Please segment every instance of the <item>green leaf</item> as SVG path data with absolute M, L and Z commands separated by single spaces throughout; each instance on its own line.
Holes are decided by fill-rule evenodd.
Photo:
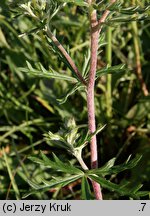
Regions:
M 4 33 L 1 28 L 0 26 L 0 47 L 5 47 L 10 48 L 10 47 L 7 41 Z
M 128 69 L 126 67 L 125 69 L 125 64 L 120 64 L 120 65 L 108 67 L 107 65 L 106 67 L 99 70 L 97 70 L 96 75 L 96 79 L 104 75 L 110 74 L 114 74 L 124 72 Z
M 70 164 L 67 164 L 59 160 L 57 156 L 54 154 L 53 153 L 54 161 L 52 161 L 45 155 L 41 152 L 41 155 L 43 160 L 40 159 L 35 157 L 28 157 L 28 159 L 32 160 L 34 162 L 44 166 L 58 171 L 61 172 L 72 174 L 83 174 L 83 171 L 77 168 L 69 163 Z
M 58 146 L 66 149 L 70 152 L 72 153 L 74 150 L 74 145 L 76 140 L 79 136 L 80 135 L 76 132 L 78 132 L 78 128 L 75 123 L 74 119 L 70 118 L 65 121 L 65 122 L 62 129 L 61 127 L 59 131 L 57 132 L 59 133 L 54 134 L 51 132 L 48 133 L 48 135 L 44 135 L 49 139 L 53 141 L 53 143 L 54 143 Z
M 14 126 L 16 125 L 13 126 L 11 130 L 8 131 L 1 136 L 0 137 L 0 144 L 4 139 L 5 141 L 5 138 L 14 134 L 15 132 L 23 130 L 26 130 L 27 127 L 29 131 L 29 125 L 35 125 L 35 124 L 37 125 L 43 123 L 43 119 L 34 119 L 34 120 L 23 122 L 22 124 L 18 125 Z
M 90 186 L 86 177 L 84 175 L 82 178 L 82 183 L 81 187 L 82 193 L 82 199 L 85 200 L 91 200 L 92 198 L 90 187 Z
M 88 7 L 88 3 L 83 0 L 61 0 L 61 2 L 70 3 L 72 3 L 78 6 L 83 6 Z
M 137 156 L 133 159 L 130 161 L 128 161 L 122 164 L 114 166 L 113 165 L 115 161 L 115 158 L 112 159 L 108 162 L 102 167 L 98 169 L 95 169 L 87 171 L 87 172 L 91 174 L 92 172 L 92 174 L 103 175 L 103 176 L 107 175 L 116 174 L 128 169 L 131 169 L 137 165 L 140 160 L 141 160 L 142 156 L 139 155 Z
M 28 193 L 24 194 L 23 198 L 25 198 L 32 194 L 35 194 L 36 193 L 48 191 L 49 189 L 54 188 L 59 186 L 64 187 L 64 186 L 81 178 L 83 176 L 81 175 L 72 175 L 74 176 L 70 176 L 62 178 L 57 178 L 50 180 L 52 181 L 47 181 L 43 180 L 44 185 L 39 185 L 29 180 L 28 181 L 29 185 L 35 189 L 30 190 Z
M 41 69 L 42 70 L 36 69 L 34 69 L 28 61 L 27 64 L 28 68 L 19 68 L 20 71 L 28 73 L 33 76 L 43 77 L 44 78 L 48 78 L 57 79 L 64 80 L 76 83 L 78 81 L 74 78 L 63 74 L 58 73 L 55 71 L 54 70 L 48 71 L 40 64 L 39 65 Z
M 131 189 L 131 193 L 135 193 L 140 190 L 143 186 L 143 184 L 139 184 L 135 186 Z
M 3 150 L 4 160 L 6 164 L 6 167 L 8 171 L 9 176 L 11 181 L 12 186 L 15 193 L 16 199 L 19 200 L 20 198 L 20 192 L 18 186 L 14 177 L 14 173 L 12 173 L 12 169 L 9 163 L 8 157 L 7 156 L 4 150 L 3 148 Z
M 75 85 L 68 90 L 62 98 L 56 100 L 61 104 L 62 104 L 66 102 L 68 98 L 69 97 L 73 94 L 78 90 L 84 89 L 86 87 L 81 84 L 83 83 L 76 83 Z
M 48 134 L 44 134 L 46 140 L 52 144 L 53 146 L 57 146 L 57 147 L 65 149 L 69 151 L 70 153 L 72 150 L 72 146 L 66 142 L 63 138 L 64 137 L 59 136 L 59 134 L 53 134 L 53 133 L 49 131 Z
M 132 15 L 133 14 L 140 13 L 138 14 L 143 13 L 149 10 L 150 6 L 150 5 L 148 5 L 144 7 L 143 8 L 138 5 L 124 8 L 120 2 L 116 2 L 116 3 L 110 5 L 108 8 L 110 11 L 114 11 L 124 14 Z
M 121 186 L 116 184 L 110 182 L 110 181 L 107 180 L 102 177 L 101 177 L 94 175 L 89 175 L 90 178 L 98 183 L 104 188 L 108 189 L 108 190 L 117 192 L 118 193 L 122 196 L 126 196 L 126 195 L 131 197 L 135 199 L 137 199 L 137 198 L 136 194 L 132 193 L 127 189 L 119 187 Z
M 146 118 L 146 117 L 150 111 L 150 102 L 149 100 L 141 101 L 140 99 L 140 101 L 131 107 L 128 111 L 125 117 L 126 117 L 127 120 L 131 120 L 133 125 L 135 122 L 136 124 L 143 119 Z
M 150 191 L 139 191 L 135 194 L 139 197 L 143 197 L 149 195 L 150 197 Z
M 49 168 L 49 165 L 45 164 L 46 163 L 42 160 L 36 157 L 30 156 L 27 158 L 35 163 L 46 166 L 47 167 L 48 166 Z
M 90 136 L 88 136 L 86 141 L 89 142 L 90 142 L 91 138 L 95 135 L 99 134 L 106 126 L 106 123 L 105 125 L 101 126 L 103 125 L 98 125 L 98 126 L 95 132 L 91 134 L 88 135 Z
M 82 134 L 81 133 L 81 138 L 77 141 L 75 146 L 78 148 L 81 148 L 79 147 L 83 148 L 87 145 L 88 141 L 89 143 L 91 139 L 94 135 L 96 135 L 102 131 L 106 126 L 106 124 L 102 126 L 103 125 L 100 125 L 98 126 L 96 131 L 94 133 L 90 134 L 89 135 L 89 131 L 85 132 Z
M 113 167 L 115 162 L 116 158 L 113 158 L 107 162 L 104 166 L 99 169 L 99 172 L 101 169 L 102 173 L 104 172 L 108 172 L 110 169 L 111 168 Z
M 27 181 L 30 186 L 36 190 L 40 189 L 41 187 L 41 186 L 32 181 L 31 181 L 28 179 Z
M 65 164 L 65 163 L 60 161 L 58 157 L 54 154 L 53 153 L 54 159 L 55 161 L 62 171 L 70 174 L 83 174 L 85 173 L 81 170 L 77 168 L 71 164 L 69 163 L 70 164 Z
M 123 15 L 117 16 L 113 18 L 112 18 L 105 23 L 106 24 L 113 23 L 117 22 L 115 23 L 121 22 L 125 22 L 138 21 L 145 20 L 149 20 L 150 18 L 148 15 L 149 14 L 140 14 L 136 15 Z
M 58 141 L 65 142 L 64 138 L 58 134 L 55 134 L 50 131 L 49 130 L 48 135 L 50 140 Z
M 70 153 L 75 156 L 76 154 L 76 153 L 80 152 L 81 154 L 82 148 L 84 148 L 87 142 L 88 141 L 81 138 L 82 134 L 79 134 L 78 131 L 79 128 L 85 127 L 88 125 L 81 125 L 77 126 L 75 122 L 74 118 L 67 118 L 64 124 L 56 134 L 54 134 L 50 132 L 49 133 L 45 135 L 48 141 L 49 141 L 54 145 L 65 149 Z M 88 135 L 85 137 L 83 138 L 87 138 L 89 141 L 92 135 L 91 134 L 89 138 Z M 77 138 L 81 137 L 80 138 L 80 139 Z

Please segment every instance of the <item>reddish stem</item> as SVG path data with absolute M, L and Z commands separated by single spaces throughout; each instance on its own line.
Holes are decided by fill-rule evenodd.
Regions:
M 85 85 L 86 85 L 86 82 L 84 78 L 83 78 L 81 73 L 78 69 L 74 62 L 70 56 L 64 48 L 57 39 L 52 33 L 49 28 L 49 26 L 48 24 L 47 33 L 48 35 L 60 51 L 62 54 L 66 59 L 74 71 L 81 82 Z
M 91 54 L 90 70 L 89 75 L 87 91 L 87 105 L 88 109 L 89 129 L 90 133 L 94 133 L 96 129 L 95 118 L 95 114 L 94 97 L 94 93 L 95 79 L 97 64 L 97 58 L 98 44 L 98 40 L 99 34 L 97 30 L 95 32 L 95 27 L 97 24 L 97 18 L 96 11 L 94 10 L 91 15 Z M 96 143 L 96 135 L 94 135 L 91 140 L 91 166 L 92 168 L 96 168 L 97 166 L 97 152 L 95 148 Z M 93 146 L 94 148 L 92 148 Z
M 98 21 L 97 18 L 97 14 L 96 10 L 93 10 L 90 14 L 91 35 L 91 54 L 90 69 L 88 82 L 87 91 L 87 99 L 88 119 L 88 125 L 89 131 L 90 133 L 94 133 L 96 130 L 95 113 L 94 96 L 95 76 L 96 76 L 97 62 L 98 43 L 99 37 L 102 27 L 102 25 L 105 21 L 110 12 L 109 10 L 106 10 L 102 16 Z M 97 144 L 96 135 L 94 135 L 91 140 L 90 142 L 91 158 L 91 168 L 94 169 L 98 167 L 98 161 Z M 94 191 L 95 196 L 97 200 L 102 200 L 102 194 L 100 184 L 94 181 L 92 181 L 92 183 Z M 93 1 L 92 0 L 88 0 L 89 5 L 91 5 Z M 117 0 L 112 0 L 109 2 L 113 3 Z
M 95 116 L 94 94 L 95 79 L 97 64 L 97 57 L 98 45 L 99 33 L 99 29 L 96 27 L 98 26 L 97 15 L 96 10 L 93 10 L 90 17 L 91 29 L 91 56 L 90 69 L 88 82 L 87 93 L 87 99 L 88 119 L 88 126 L 90 133 L 94 133 L 96 129 Z M 98 161 L 97 148 L 97 144 L 96 135 L 94 135 L 91 140 L 90 142 L 91 156 L 91 168 L 93 168 L 93 169 L 98 167 Z M 101 200 L 102 200 L 102 195 L 100 185 L 96 182 L 92 181 L 92 183 L 96 199 Z

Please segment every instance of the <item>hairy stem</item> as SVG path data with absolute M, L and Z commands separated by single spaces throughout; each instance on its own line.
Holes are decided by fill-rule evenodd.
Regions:
M 99 29 L 96 27 L 98 26 L 97 15 L 96 10 L 93 10 L 90 15 L 91 35 L 91 54 L 90 69 L 88 82 L 87 91 L 87 99 L 88 119 L 88 125 L 89 131 L 90 133 L 94 133 L 96 129 L 95 116 L 94 96 L 95 76 L 96 75 L 97 61 L 98 42 L 99 36 Z M 91 168 L 96 168 L 98 167 L 98 163 L 97 144 L 96 135 L 94 135 L 91 139 L 90 143 L 91 159 Z M 96 182 L 92 181 L 92 183 L 96 199 L 101 200 L 102 200 L 102 196 L 101 189 L 100 185 Z
M 87 99 L 88 119 L 88 125 L 89 131 L 90 133 L 94 133 L 96 130 L 95 112 L 94 97 L 95 77 L 96 76 L 97 62 L 98 43 L 99 37 L 102 27 L 102 25 L 105 21 L 110 12 L 111 11 L 106 10 L 102 16 L 98 21 L 97 18 L 97 14 L 96 10 L 92 9 L 91 10 L 92 6 L 90 9 L 90 16 L 91 36 L 91 54 L 90 69 L 88 81 L 87 90 Z M 91 140 L 90 142 L 91 160 L 91 168 L 93 169 L 98 167 L 98 159 L 97 146 L 97 142 L 96 135 L 94 135 Z M 96 182 L 92 181 L 92 183 L 96 199 L 101 200 L 102 200 L 102 194 L 100 185 Z M 92 0 L 88 0 L 90 7 L 94 1 Z M 109 1 L 114 4 L 115 0 L 114 0 Z
M 94 10 L 91 15 L 91 56 L 90 69 L 88 82 L 87 93 L 87 101 L 88 113 L 89 125 L 89 129 L 90 133 L 94 133 L 96 129 L 95 119 L 95 115 L 94 98 L 94 93 L 95 79 L 97 64 L 97 60 L 98 42 L 99 35 L 98 31 L 95 31 L 94 27 L 96 26 L 97 22 L 97 20 L 96 11 Z M 94 135 L 91 140 L 91 166 L 92 168 L 96 168 L 97 166 L 97 162 L 96 139 L 96 135 Z

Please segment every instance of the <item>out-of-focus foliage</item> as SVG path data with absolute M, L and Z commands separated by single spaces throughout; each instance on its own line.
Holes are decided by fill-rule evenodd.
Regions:
M 50 28 L 67 50 L 84 76 L 86 78 L 89 68 L 89 24 L 87 10 L 87 5 L 85 1 L 49 1 L 31 0 L 18 1 L 4 0 L 0 2 L 0 198 L 19 199 L 28 192 L 30 185 L 48 185 L 49 189 L 46 193 L 34 193 L 28 198 L 33 199 L 92 199 L 92 196 L 86 175 L 90 175 L 92 179 L 96 178 L 91 171 L 84 176 L 75 158 L 66 153 L 65 149 L 60 147 L 44 136 L 50 130 L 49 136 L 55 135 L 63 124 L 64 120 L 74 117 L 77 123 L 80 133 L 83 137 L 82 142 L 88 137 L 87 130 L 87 119 L 86 96 L 85 88 L 77 82 L 76 78 L 52 42 L 48 38 L 43 30 L 48 18 L 50 22 Z M 142 74 L 149 91 L 150 81 L 149 73 L 150 63 L 150 48 L 149 1 L 137 1 L 135 6 L 129 1 L 119 1 L 119 5 L 112 7 L 108 4 L 104 8 L 99 5 L 93 5 L 98 11 L 99 17 L 107 6 L 111 11 L 111 15 L 105 23 L 99 43 L 98 67 L 95 93 L 96 115 L 96 122 L 106 126 L 98 136 L 98 150 L 100 158 L 100 169 L 96 171 L 99 175 L 101 169 L 104 164 L 110 168 L 102 171 L 107 173 L 106 180 L 98 178 L 103 187 L 104 199 L 119 199 L 121 193 L 116 185 L 122 185 L 122 192 L 124 187 L 128 188 L 128 193 L 122 193 L 121 199 L 130 197 L 131 192 L 138 193 L 137 197 L 148 199 L 148 195 L 137 192 L 143 184 L 142 190 L 149 191 L 150 171 L 150 96 L 144 97 L 136 72 L 136 55 L 134 39 L 137 38 L 142 68 Z M 71 177 L 54 169 L 47 172 L 47 167 L 32 162 L 40 156 L 40 149 L 48 158 L 54 152 L 59 158 L 54 155 L 54 159 L 59 165 L 63 161 L 67 168 L 76 166 L 76 172 Z M 110 120 L 106 114 L 106 76 L 101 75 L 112 73 L 112 108 L 113 114 Z M 112 26 L 112 66 L 108 68 L 106 64 L 106 41 L 105 32 L 107 26 Z M 115 172 L 115 166 L 121 163 L 124 169 L 130 162 L 123 164 L 130 154 L 134 155 L 142 155 L 140 162 L 129 170 L 123 169 L 121 173 Z M 90 166 L 89 146 L 84 144 L 84 161 Z M 130 19 L 137 20 L 137 36 L 133 32 L 133 27 Z M 111 163 L 114 169 L 105 164 L 112 158 Z M 82 185 L 82 198 L 81 195 L 81 183 Z M 110 187 L 114 192 L 109 192 Z M 70 164 L 66 164 L 69 159 Z M 51 180 L 54 175 L 55 179 Z

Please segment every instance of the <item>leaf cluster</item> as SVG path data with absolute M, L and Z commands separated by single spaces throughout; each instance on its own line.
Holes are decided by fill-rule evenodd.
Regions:
M 48 181 L 42 180 L 43 184 L 39 185 L 29 180 L 28 181 L 28 182 L 33 189 L 23 196 L 26 197 L 32 194 L 40 192 L 43 192 L 52 188 L 60 186 L 63 187 L 66 185 L 79 179 L 82 179 L 82 198 L 85 199 L 92 199 L 92 196 L 89 183 L 88 180 L 93 180 L 99 183 L 102 187 L 107 189 L 118 193 L 122 196 L 128 196 L 135 199 L 139 199 L 139 197 L 148 195 L 150 193 L 147 191 L 140 191 L 142 185 L 136 185 L 133 189 L 129 189 L 126 184 L 121 186 L 111 182 L 110 181 L 105 179 L 104 176 L 107 175 L 115 174 L 127 169 L 131 169 L 137 165 L 141 158 L 141 156 L 137 156 L 137 157 L 131 160 L 129 158 L 125 163 L 118 165 L 114 166 L 115 158 L 114 158 L 107 162 L 104 166 L 100 168 L 95 170 L 83 171 L 78 168 L 77 168 L 69 163 L 67 164 L 59 160 L 56 156 L 57 155 L 53 155 L 53 161 L 46 157 L 41 151 L 41 155 L 42 159 L 41 159 L 34 157 L 29 157 L 30 160 L 43 166 L 46 167 L 57 170 L 58 172 L 62 172 L 67 174 L 68 175 L 62 178 L 58 178 L 52 177 L 52 180 Z

